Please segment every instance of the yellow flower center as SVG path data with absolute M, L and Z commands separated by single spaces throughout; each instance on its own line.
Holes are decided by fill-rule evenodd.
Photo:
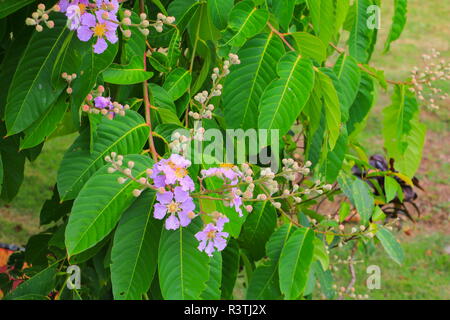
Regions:
M 172 201 L 171 203 L 167 205 L 167 208 L 170 213 L 176 213 L 178 210 L 179 209 L 178 204 Z
M 81 15 L 85 13 L 86 9 L 86 5 L 84 4 L 80 4 L 78 5 L 80 9 L 80 13 Z
M 98 23 L 92 30 L 93 30 L 95 36 L 99 37 L 103 37 L 105 35 L 106 31 L 106 26 L 107 25 Z
M 219 165 L 221 166 L 219 167 L 226 168 L 233 168 L 234 166 L 234 164 L 224 163 Z
M 177 178 L 181 178 L 185 177 L 188 173 L 186 169 L 182 168 L 176 168 L 175 173 L 175 174 Z
M 213 231 L 209 231 L 207 234 L 207 238 L 210 239 L 214 239 L 215 237 L 216 231 L 212 230 Z

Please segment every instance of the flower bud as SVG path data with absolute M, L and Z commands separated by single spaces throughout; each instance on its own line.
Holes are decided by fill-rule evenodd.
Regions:
M 134 197 L 139 197 L 141 195 L 142 191 L 143 190 L 135 189 L 134 188 L 133 193 L 132 191 Z
M 45 9 L 45 5 L 42 3 L 38 5 L 38 9 L 42 11 L 46 10 Z
M 43 29 L 42 25 L 36 25 L 35 29 L 36 29 L 37 32 L 42 32 L 43 30 Z
M 31 26 L 35 25 L 37 24 L 36 20 L 35 20 L 31 18 L 27 18 L 25 21 L 26 25 Z

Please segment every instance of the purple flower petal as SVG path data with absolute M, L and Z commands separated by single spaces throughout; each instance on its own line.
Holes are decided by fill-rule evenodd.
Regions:
M 167 191 L 163 193 L 159 193 L 159 191 L 156 196 L 157 201 L 163 204 L 169 204 L 173 199 L 173 193 L 171 191 Z
M 102 38 L 98 38 L 97 43 L 93 46 L 94 48 L 94 52 L 98 54 L 100 54 L 104 52 L 107 48 L 108 46 L 106 41 Z
M 91 27 L 92 28 L 96 26 L 96 19 L 94 15 L 89 13 L 86 13 L 81 16 L 81 22 L 83 26 Z
M 173 215 L 172 215 L 166 220 L 165 225 L 166 229 L 169 230 L 175 230 L 179 228 L 179 222 L 178 218 Z
M 178 215 L 180 221 L 180 225 L 183 227 L 185 227 L 189 225 L 191 223 L 191 219 L 189 217 L 187 213 L 181 212 Z
M 77 35 L 80 40 L 85 42 L 90 40 L 93 34 L 93 31 L 87 27 L 85 26 L 81 26 L 81 27 L 77 29 Z
M 167 211 L 167 207 L 164 205 L 158 203 L 154 205 L 154 216 L 155 218 L 160 220 L 164 218 L 166 215 Z
M 184 191 L 181 187 L 176 187 L 174 191 L 175 198 L 176 202 L 177 202 L 181 203 L 186 201 L 189 197 L 189 196 L 188 192 Z

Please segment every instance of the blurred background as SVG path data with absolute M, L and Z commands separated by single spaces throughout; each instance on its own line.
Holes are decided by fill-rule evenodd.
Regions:
M 416 223 L 408 222 L 403 223 L 399 231 L 399 237 L 405 251 L 405 265 L 399 266 L 389 259 L 381 247 L 368 257 L 362 255 L 358 257 L 360 262 L 355 266 L 356 272 L 355 295 L 369 295 L 369 299 L 450 299 L 450 239 L 449 216 L 450 133 L 448 128 L 450 100 L 439 101 L 440 110 L 432 111 L 422 108 L 422 120 L 428 128 L 421 167 L 417 175 L 425 191 L 418 191 L 418 198 L 416 202 L 421 212 L 421 216 L 414 216 Z M 423 1 L 417 0 L 409 0 L 408 21 L 401 38 L 393 43 L 389 53 L 383 54 L 383 47 L 390 25 L 394 1 L 383 1 L 382 7 L 380 36 L 373 60 L 372 65 L 385 71 L 386 78 L 394 80 L 404 80 L 409 76 L 413 67 L 422 65 L 421 55 L 430 53 L 432 48 L 441 52 L 441 56 L 448 61 L 450 60 L 449 40 L 450 36 L 450 1 L 434 0 Z M 46 143 L 40 156 L 33 163 L 27 162 L 24 182 L 18 195 L 12 203 L 0 203 L 0 242 L 24 246 L 29 236 L 39 232 L 39 212 L 45 200 L 50 198 L 56 179 L 57 169 L 65 151 L 74 140 L 75 135 L 52 139 Z M 381 110 L 390 104 L 390 92 L 380 92 L 376 106 L 373 110 L 362 135 L 369 155 L 377 153 L 383 154 L 382 125 Z M 368 265 L 378 265 L 381 269 L 381 289 L 368 291 L 365 284 L 367 278 L 366 269 Z M 350 279 L 348 268 L 345 264 L 340 265 L 338 261 L 346 258 L 345 251 L 331 260 L 338 269 L 335 273 L 337 286 L 346 286 Z M 440 88 L 445 92 L 450 93 L 450 81 L 440 83 Z

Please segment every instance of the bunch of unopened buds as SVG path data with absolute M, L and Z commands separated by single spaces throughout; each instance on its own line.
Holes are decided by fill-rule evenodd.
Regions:
M 425 105 L 432 109 L 438 109 L 437 100 L 444 100 L 448 98 L 448 93 L 443 93 L 441 89 L 436 87 L 436 82 L 450 80 L 450 64 L 443 59 L 440 58 L 440 52 L 432 49 L 430 54 L 426 54 L 422 55 L 422 60 L 424 61 L 425 65 L 422 70 L 416 67 L 411 71 L 413 88 L 412 86 L 409 91 L 416 93 L 419 100 Z
M 63 72 L 61 75 L 62 78 L 67 82 L 68 86 L 68 88 L 66 90 L 67 94 L 72 94 L 73 90 L 71 86 L 73 79 L 74 81 L 77 77 L 77 74 L 75 73 L 71 74 L 71 75 L 66 72 Z
M 198 110 L 198 112 L 193 111 L 189 111 L 189 116 L 195 120 L 204 119 L 211 119 L 215 108 L 215 106 L 209 102 L 213 98 L 222 95 L 223 86 L 220 84 L 221 80 L 227 76 L 230 72 L 229 68 L 233 65 L 240 64 L 239 57 L 235 54 L 229 54 L 229 59 L 224 61 L 222 71 L 217 67 L 213 69 L 213 72 L 211 76 L 212 82 L 212 88 L 210 92 L 205 90 L 195 95 L 194 98 L 195 102 L 194 105 Z
M 93 38 L 96 39 L 93 48 L 95 53 L 100 54 L 104 52 L 108 47 L 108 42 L 114 44 L 118 41 L 117 28 L 121 31 L 125 37 L 129 38 L 132 34 L 130 27 L 136 27 L 143 35 L 147 36 L 150 32 L 149 28 L 153 28 L 158 32 L 163 32 L 163 25 L 172 25 L 175 21 L 175 17 L 167 17 L 161 14 L 157 14 L 157 20 L 153 23 L 151 23 L 144 12 L 139 15 L 140 23 L 134 25 L 131 20 L 132 12 L 124 9 L 123 18 L 120 22 L 118 15 L 120 4 L 120 0 L 97 0 L 93 1 L 85 0 L 61 0 L 49 10 L 45 10 L 45 4 L 39 4 L 37 11 L 33 13 L 31 18 L 26 18 L 26 24 L 35 26 L 38 32 L 43 31 L 42 21 L 50 28 L 54 28 L 54 22 L 48 19 L 51 11 L 59 11 L 65 13 L 67 19 L 67 25 L 70 30 L 76 30 L 78 38 L 82 41 L 88 41 Z
M 109 119 L 113 119 L 116 115 L 125 116 L 127 110 L 130 108 L 129 105 L 123 105 L 115 101 L 111 101 L 111 97 L 104 97 L 103 94 L 105 92 L 105 88 L 101 85 L 86 97 L 85 103 L 82 107 L 82 111 L 85 112 L 95 114 L 101 114 L 105 116 Z

